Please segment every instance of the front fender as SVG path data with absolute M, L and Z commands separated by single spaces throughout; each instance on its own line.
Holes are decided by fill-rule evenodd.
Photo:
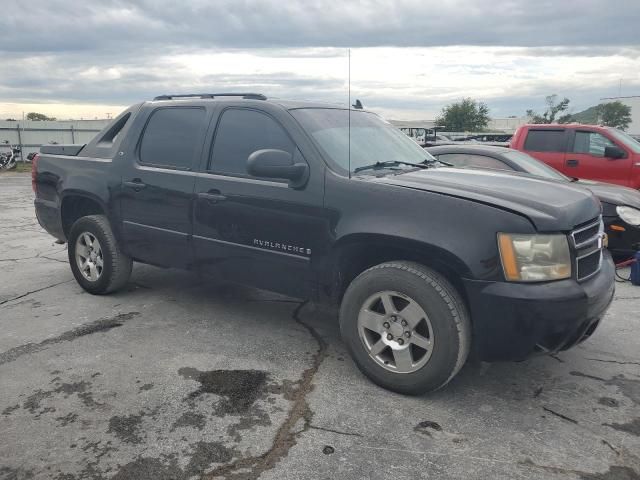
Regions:
M 402 240 L 402 244 L 418 250 L 447 265 L 462 278 L 482 280 L 502 280 L 502 273 L 496 237 L 498 232 L 522 233 L 535 233 L 533 225 L 524 217 L 492 206 L 441 194 L 404 188 L 357 179 L 349 179 L 329 174 L 326 184 L 326 205 L 332 214 L 331 229 L 334 236 L 334 245 L 339 245 L 365 235 L 397 241 Z

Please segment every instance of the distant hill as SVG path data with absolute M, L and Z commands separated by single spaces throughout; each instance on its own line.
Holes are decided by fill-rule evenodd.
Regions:
M 597 106 L 593 106 L 585 110 L 571 115 L 569 122 L 574 122 L 584 124 L 596 124 L 598 120 L 597 110 Z

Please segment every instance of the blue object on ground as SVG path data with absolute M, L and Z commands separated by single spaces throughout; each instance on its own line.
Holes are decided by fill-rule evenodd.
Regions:
M 632 284 L 636 286 L 640 286 L 640 252 L 636 252 L 635 257 L 635 262 L 631 264 L 631 272 L 630 279 Z

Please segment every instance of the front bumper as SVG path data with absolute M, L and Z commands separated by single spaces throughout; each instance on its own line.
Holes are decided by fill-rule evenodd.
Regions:
M 472 318 L 474 339 L 473 352 L 475 357 L 483 361 L 522 360 L 538 352 L 555 352 L 567 349 L 588 338 L 594 331 L 612 301 L 615 288 L 614 272 L 615 268 L 609 252 L 604 251 L 601 271 L 586 281 L 579 283 L 572 279 L 534 284 L 464 280 Z

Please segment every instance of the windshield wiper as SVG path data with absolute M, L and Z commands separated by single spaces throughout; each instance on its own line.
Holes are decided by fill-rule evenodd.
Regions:
M 436 163 L 439 163 L 446 166 L 452 167 L 456 166 L 455 165 L 448 162 L 443 161 L 438 159 L 426 159 L 421 163 L 430 166 Z
M 381 162 L 379 161 L 372 164 L 359 167 L 354 169 L 354 173 L 365 170 L 372 169 L 380 169 L 392 167 L 399 165 L 407 165 L 418 168 L 428 168 L 428 166 L 423 163 L 418 164 L 409 162 L 401 161 L 387 161 Z

